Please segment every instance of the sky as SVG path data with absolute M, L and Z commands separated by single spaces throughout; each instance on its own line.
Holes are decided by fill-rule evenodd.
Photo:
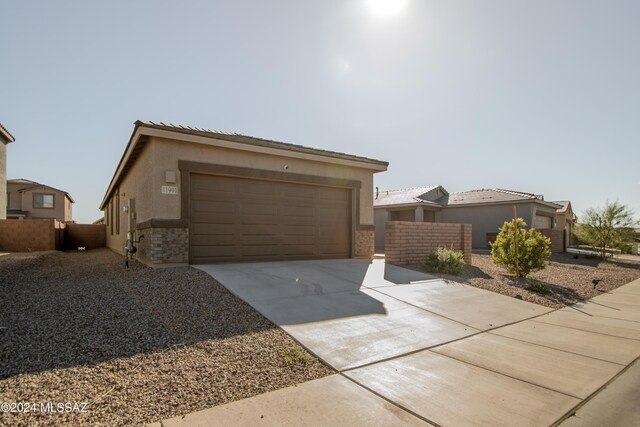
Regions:
M 181 1 L 56 1 L 0 0 L 0 80 L 1 84 L 0 121 L 17 139 L 8 146 L 7 178 L 27 178 L 67 191 L 75 198 L 74 220 L 87 224 L 101 217 L 98 207 L 138 118 L 227 131 L 389 161 L 389 170 L 375 175 L 375 185 L 382 190 L 441 184 L 450 192 L 484 188 L 503 188 L 544 195 L 545 200 L 570 200 L 577 214 L 616 199 L 634 209 L 639 220 L 640 216 L 640 1 L 541 0 L 455 0 Z

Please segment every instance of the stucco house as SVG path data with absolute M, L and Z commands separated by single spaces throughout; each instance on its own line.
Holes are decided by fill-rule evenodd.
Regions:
M 127 239 L 137 242 L 136 259 L 150 266 L 164 266 L 199 263 L 240 261 L 372 257 L 374 250 L 373 199 L 373 174 L 387 169 L 388 162 L 226 132 L 161 123 L 137 121 L 132 134 L 100 206 L 104 212 L 107 229 L 107 247 L 122 254 Z
M 68 192 L 43 184 L 34 181 L 23 179 L 13 179 L 7 181 L 7 204 L 6 215 L 7 219 L 56 219 L 62 222 L 73 222 L 72 206 L 74 201 Z
M 513 218 L 513 206 L 516 206 L 517 214 L 531 227 L 539 229 L 554 229 L 556 225 L 556 212 L 561 206 L 544 200 L 543 196 L 534 194 L 502 189 L 482 189 L 453 193 L 449 193 L 441 185 L 386 191 L 379 191 L 375 194 L 374 207 L 376 238 L 376 251 L 384 251 L 385 222 L 390 221 L 460 223 L 472 225 L 472 248 L 488 248 L 504 222 Z
M 565 248 L 572 242 L 574 228 L 577 221 L 577 217 L 574 212 L 571 205 L 571 201 L 554 201 L 553 203 L 562 206 L 556 210 L 556 217 L 557 221 L 556 228 L 560 230 L 564 230 L 566 243 Z
M 7 129 L 0 123 L 0 207 L 0 220 L 6 219 L 7 195 L 6 191 L 2 190 L 6 188 L 7 157 L 7 145 L 10 143 L 15 142 L 15 139 Z

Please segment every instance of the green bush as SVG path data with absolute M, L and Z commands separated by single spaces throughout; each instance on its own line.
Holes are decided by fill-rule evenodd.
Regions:
M 527 279 L 528 281 L 527 286 L 526 284 L 525 289 L 534 292 L 541 294 L 547 295 L 547 294 L 551 293 L 551 291 L 547 283 L 538 280 L 532 279 Z
M 463 253 L 452 249 L 448 249 L 443 247 L 439 247 L 427 257 L 423 265 L 426 270 L 431 272 L 454 275 L 457 275 L 461 273 L 465 265 Z
M 534 229 L 526 229 L 527 224 L 519 217 L 517 220 L 517 231 L 514 227 L 513 221 L 508 221 L 504 223 L 495 241 L 491 244 L 492 260 L 494 264 L 502 266 L 517 277 L 525 277 L 531 273 L 545 268 L 545 263 L 551 254 L 550 246 L 551 244 L 550 240 Z

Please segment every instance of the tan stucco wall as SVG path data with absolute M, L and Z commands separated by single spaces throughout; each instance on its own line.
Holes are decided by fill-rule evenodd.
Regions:
M 6 219 L 6 211 L 7 201 L 6 197 L 7 191 L 6 174 L 7 166 L 7 162 L 6 158 L 7 148 L 6 144 L 2 141 L 0 141 L 0 219 Z
M 128 205 L 131 198 L 135 199 L 135 208 L 136 222 L 143 222 L 153 218 L 153 207 L 155 196 L 153 189 L 154 161 L 154 144 L 151 140 L 140 152 L 137 160 L 120 185 L 118 189 L 120 196 L 119 208 L 116 213 L 115 203 L 114 202 L 114 217 L 113 234 L 111 223 L 107 222 L 109 206 L 108 204 L 103 212 L 107 226 L 107 247 L 119 253 L 124 254 L 124 245 L 126 241 L 127 232 L 129 232 L 129 214 L 123 211 L 123 207 Z M 115 221 L 115 215 L 118 215 L 120 222 L 119 233 L 116 232 Z M 137 239 L 139 236 L 133 236 Z M 111 200 L 115 202 L 115 198 Z
M 150 144 L 153 152 L 153 169 L 151 173 L 153 180 L 151 191 L 154 197 L 152 214 L 154 218 L 169 219 L 180 219 L 180 209 L 181 193 L 178 161 L 182 160 L 231 166 L 248 167 L 266 170 L 347 179 L 360 181 L 362 185 L 360 192 L 360 224 L 373 225 L 373 174 L 371 170 L 296 158 L 217 147 L 200 144 L 153 137 Z M 162 185 L 179 186 L 179 195 L 171 195 L 161 194 Z M 176 171 L 177 184 L 165 183 L 165 175 L 166 171 Z M 284 169 L 284 165 L 288 165 L 288 169 Z

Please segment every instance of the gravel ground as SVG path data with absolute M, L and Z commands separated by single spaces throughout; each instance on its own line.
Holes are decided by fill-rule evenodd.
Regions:
M 46 252 L 27 254 L 11 254 L 0 257 L 0 289 L 2 296 L 0 307 L 0 402 L 87 403 L 84 413 L 0 413 L 0 425 L 139 425 L 233 401 L 329 375 L 334 372 L 301 349 L 288 335 L 231 293 L 205 273 L 190 267 L 152 270 L 135 263 L 128 269 L 124 268 L 122 257 L 105 249 L 83 252 Z
M 640 263 L 626 260 L 610 260 L 602 261 L 581 255 L 576 259 L 574 254 L 552 254 L 550 261 L 545 269 L 531 274 L 529 279 L 517 279 L 509 274 L 503 268 L 495 266 L 492 262 L 490 253 L 473 253 L 471 265 L 466 265 L 462 274 L 457 276 L 450 275 L 434 274 L 445 279 L 468 284 L 483 289 L 514 297 L 520 295 L 522 300 L 554 308 L 560 308 L 598 295 L 640 278 Z M 547 284 L 551 293 L 544 295 L 524 289 L 531 282 L 531 278 Z M 595 278 L 601 280 L 595 290 L 592 282 Z M 420 265 L 413 265 L 408 268 L 424 271 Z

